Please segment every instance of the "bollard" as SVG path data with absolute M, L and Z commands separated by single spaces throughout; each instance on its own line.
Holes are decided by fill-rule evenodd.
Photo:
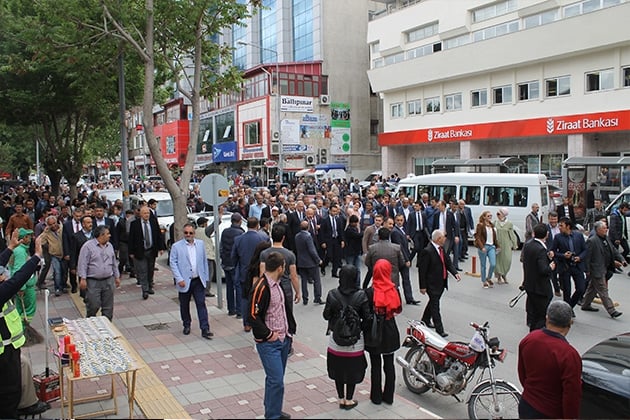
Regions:
M 466 275 L 469 275 L 475 277 L 481 277 L 481 274 L 476 272 L 477 258 L 476 256 L 472 256 L 472 271 L 470 272 L 465 272 Z

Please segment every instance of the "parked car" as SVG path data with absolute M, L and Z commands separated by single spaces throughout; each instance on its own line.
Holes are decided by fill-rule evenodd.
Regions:
M 580 418 L 630 418 L 630 331 L 610 338 L 597 344 L 582 355 L 583 367 L 582 377 L 583 383 L 583 393 L 580 412 Z

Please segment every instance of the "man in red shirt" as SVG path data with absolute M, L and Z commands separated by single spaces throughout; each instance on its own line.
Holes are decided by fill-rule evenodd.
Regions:
M 565 337 L 571 328 L 572 320 L 572 313 L 570 305 L 563 301 L 557 299 L 548 306 L 546 314 L 546 327 L 534 331 L 528 334 L 519 344 L 518 371 L 520 381 L 524 389 L 519 406 L 519 418 L 523 419 L 542 418 L 578 418 L 582 393 L 582 360 L 575 348 L 569 344 Z

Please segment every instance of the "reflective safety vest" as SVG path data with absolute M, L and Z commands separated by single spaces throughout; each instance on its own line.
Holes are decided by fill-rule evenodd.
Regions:
M 22 320 L 14 304 L 10 301 L 5 303 L 0 314 L 0 323 L 5 323 L 11 335 L 9 338 L 0 340 L 0 353 L 1 355 L 4 351 L 5 346 L 12 345 L 16 350 L 25 344 L 26 340 L 24 333 Z

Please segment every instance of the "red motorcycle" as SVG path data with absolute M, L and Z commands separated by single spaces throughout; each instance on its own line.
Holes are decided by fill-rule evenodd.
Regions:
M 422 322 L 415 320 L 410 320 L 403 346 L 410 347 L 405 357 L 398 356 L 396 360 L 403 367 L 403 379 L 408 389 L 417 394 L 423 394 L 429 390 L 445 395 L 453 396 L 457 401 L 461 401 L 457 395 L 465 389 L 468 383 L 473 381 L 478 371 L 476 384 L 467 401 L 469 419 L 485 418 L 518 418 L 518 406 L 521 396 L 519 389 L 511 383 L 494 377 L 493 370 L 496 361 L 503 362 L 507 353 L 505 349 L 499 349 L 500 343 L 498 337 L 488 338 L 489 322 L 481 326 L 471 323 L 475 331 L 470 343 L 449 342 L 429 328 Z

